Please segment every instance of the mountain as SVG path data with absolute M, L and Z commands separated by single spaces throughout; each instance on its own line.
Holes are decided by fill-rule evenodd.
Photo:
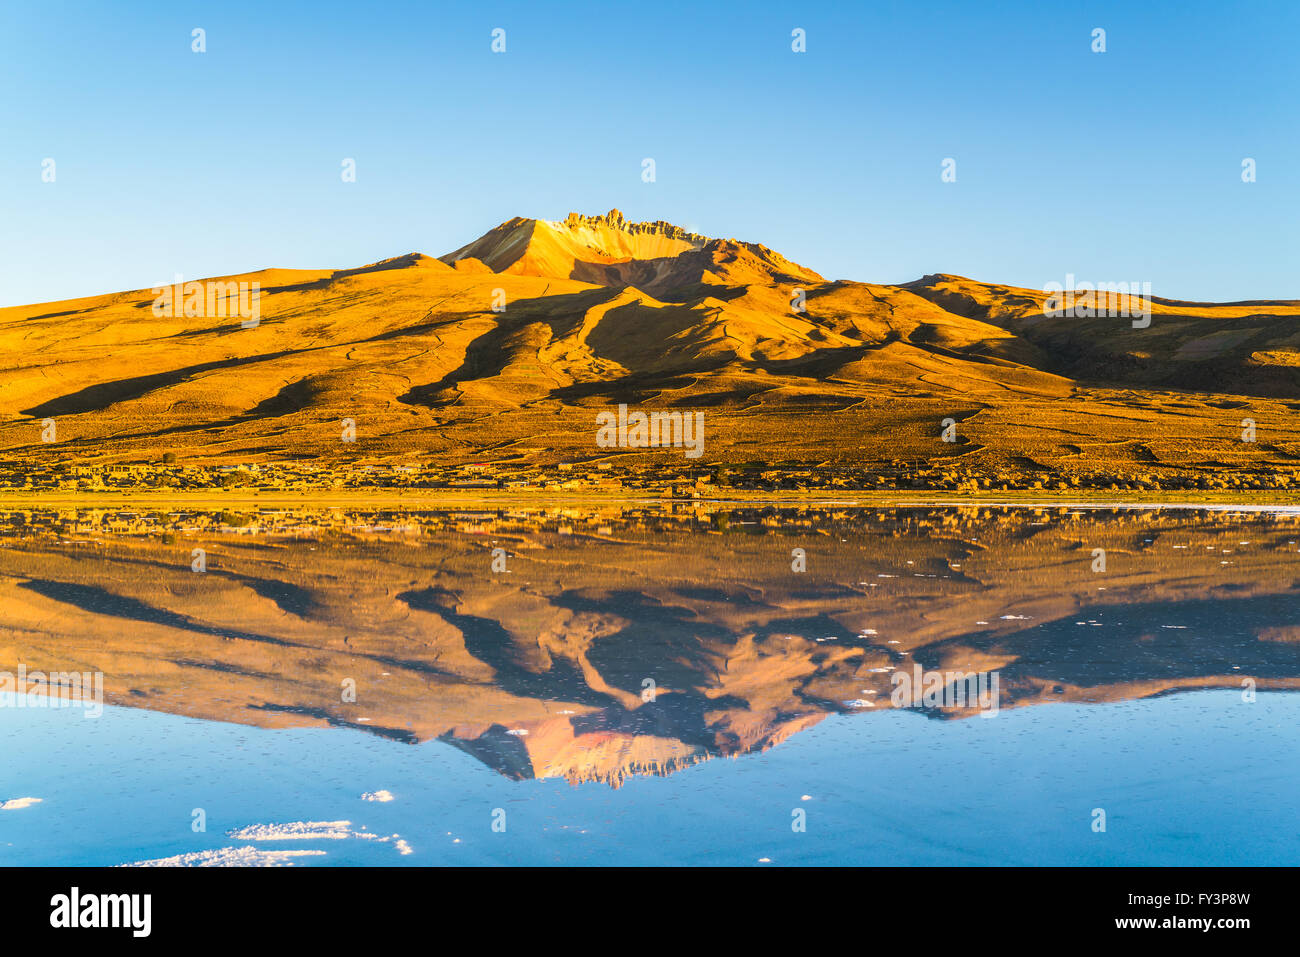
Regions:
M 705 237 L 663 222 L 631 223 L 615 209 L 602 216 L 569 215 L 563 222 L 514 218 L 439 260 L 415 253 L 343 270 L 269 270 L 200 282 L 196 294 L 159 288 L 0 310 L 0 462 L 87 465 L 158 461 L 167 453 L 196 466 L 276 461 L 542 464 L 603 459 L 639 467 L 681 461 L 681 449 L 605 449 L 595 445 L 596 415 L 623 402 L 638 409 L 704 410 L 709 430 L 700 466 L 830 467 L 868 472 L 921 466 L 1051 485 L 1093 468 L 1120 482 L 1136 473 L 1215 479 L 1227 473 L 1290 476 L 1300 461 L 1300 302 L 1194 303 L 1155 298 L 1149 328 L 1135 328 L 1127 319 L 1045 316 L 1046 293 L 935 274 L 900 286 L 827 279 L 760 244 Z M 258 284 L 255 324 L 238 315 L 238 284 Z M 1259 434 L 1255 443 L 1239 440 L 1247 417 Z M 356 442 L 340 441 L 342 421 L 354 422 Z M 955 423 L 954 442 L 940 442 L 944 419 Z M 51 418 L 58 440 L 42 441 Z
M 520 218 L 510 220 L 459 250 L 442 257 L 447 264 L 476 260 L 495 272 L 571 279 L 618 288 L 631 286 L 660 297 L 676 301 L 700 290 L 700 285 L 727 286 L 809 285 L 825 282 L 817 273 L 793 263 L 763 245 L 705 237 L 661 221 L 646 223 L 628 223 L 616 208 L 603 216 L 584 216 L 572 212 L 562 223 Z

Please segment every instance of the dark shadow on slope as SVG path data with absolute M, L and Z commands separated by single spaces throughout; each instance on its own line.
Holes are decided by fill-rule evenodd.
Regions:
M 99 587 L 65 582 L 37 579 L 20 583 L 18 587 L 30 590 L 47 598 L 73 606 L 89 613 L 173 628 L 207 636 L 252 641 L 293 648 L 293 643 L 269 636 L 201 624 L 186 616 L 159 608 L 130 597 L 118 595 Z
M 567 659 L 552 658 L 550 670 L 539 673 L 528 670 L 518 663 L 518 650 L 514 637 L 495 620 L 456 612 L 458 600 L 454 594 L 443 589 L 430 587 L 424 589 L 399 593 L 396 598 L 415 609 L 436 615 L 461 632 L 467 650 L 473 657 L 493 668 L 495 685 L 515 695 L 567 701 L 594 706 L 608 706 L 608 697 L 592 690 L 577 667 Z
M 181 384 L 197 374 L 214 370 L 231 368 L 280 358 L 293 354 L 295 350 L 286 350 L 253 356 L 217 360 L 172 370 L 97 384 L 23 410 L 22 414 L 36 417 L 73 415 L 100 410 L 117 402 L 138 398 L 155 389 Z

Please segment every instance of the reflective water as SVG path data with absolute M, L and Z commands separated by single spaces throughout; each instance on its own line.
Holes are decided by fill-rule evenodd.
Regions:
M 1262 512 L 1048 508 L 654 508 L 619 510 L 147 512 L 28 511 L 0 517 L 0 806 L 0 862 L 115 864 L 172 858 L 187 863 L 397 864 L 490 863 L 987 864 L 1012 863 L 1292 863 L 1300 852 L 1296 815 L 1300 658 L 1300 516 Z M 102 675 L 105 706 L 50 708 L 51 691 L 19 697 L 3 680 L 20 672 Z

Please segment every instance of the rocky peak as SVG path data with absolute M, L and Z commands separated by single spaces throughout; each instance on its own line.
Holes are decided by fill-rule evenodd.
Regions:
M 684 241 L 696 245 L 702 245 L 709 241 L 709 237 L 694 233 L 662 220 L 650 222 L 628 222 L 622 212 L 616 208 L 603 215 L 586 216 L 576 212 L 570 212 L 562 222 L 553 224 L 571 229 L 588 228 L 607 228 L 619 230 L 631 234 L 657 235 Z

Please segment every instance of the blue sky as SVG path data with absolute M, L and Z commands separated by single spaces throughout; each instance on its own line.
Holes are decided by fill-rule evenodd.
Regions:
M 712 235 L 762 242 L 830 277 L 897 283 L 938 271 L 1038 288 L 1053 280 L 1150 281 L 1157 295 L 1204 300 L 1300 297 L 1300 65 L 1300 3 L 771 3 L 514 4 L 173 2 L 7 3 L 0 16 L 0 305 L 54 300 L 268 267 L 333 268 L 357 265 L 414 250 L 440 256 L 514 215 L 554 218 L 618 207 L 631 219 L 664 219 Z M 190 52 L 194 27 L 206 29 L 207 53 Z M 789 48 L 795 26 L 807 31 L 807 53 Z M 341 161 L 356 159 L 357 182 L 341 182 Z M 495 27 L 506 29 L 506 53 L 489 50 Z M 956 159 L 957 181 L 941 183 L 941 162 Z M 1257 182 L 1240 181 L 1245 157 L 1257 162 Z M 1106 53 L 1090 50 L 1095 27 L 1106 29 Z M 656 159 L 656 182 L 641 182 L 645 157 Z M 45 157 L 55 159 L 56 182 L 40 180 Z

